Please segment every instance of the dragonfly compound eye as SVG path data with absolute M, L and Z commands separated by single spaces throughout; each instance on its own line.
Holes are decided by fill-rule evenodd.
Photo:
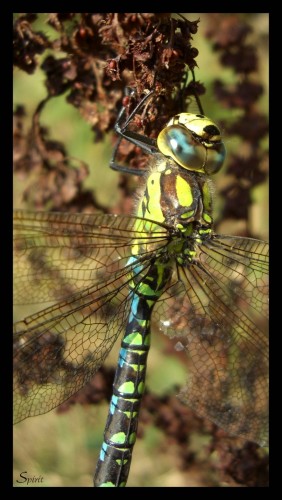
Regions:
M 221 139 L 220 131 L 216 125 L 203 115 L 196 115 L 188 113 L 181 113 L 180 115 L 176 115 L 159 134 L 157 141 L 158 148 L 164 155 L 170 157 L 179 165 L 186 169 L 202 173 L 213 174 L 217 172 L 222 166 L 224 162 L 226 152 L 225 147 Z

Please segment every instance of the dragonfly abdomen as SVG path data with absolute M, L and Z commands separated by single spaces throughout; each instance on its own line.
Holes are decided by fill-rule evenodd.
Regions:
M 153 307 L 163 291 L 169 279 L 171 271 L 169 267 L 157 262 L 149 267 L 145 276 L 142 269 L 142 280 L 135 284 L 134 276 L 130 286 L 132 299 L 130 312 L 124 336 L 119 354 L 118 365 L 113 386 L 113 394 L 111 399 L 109 412 L 105 429 L 104 438 L 96 470 L 94 486 L 125 486 L 129 472 L 133 448 L 136 438 L 140 405 L 145 386 L 147 359 L 150 346 L 150 320 Z M 131 257 L 130 262 L 134 261 L 135 257 Z M 141 272 L 138 267 L 138 275 Z

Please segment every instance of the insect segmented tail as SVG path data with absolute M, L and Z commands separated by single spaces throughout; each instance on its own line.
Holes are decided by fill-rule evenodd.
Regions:
M 119 355 L 118 365 L 113 386 L 113 391 L 104 436 L 104 441 L 102 445 L 94 479 L 94 486 L 102 486 L 106 487 L 125 486 L 129 472 L 133 448 L 136 438 L 140 405 L 145 386 L 147 359 L 150 346 L 150 320 L 153 307 L 160 296 L 170 276 L 170 269 L 157 262 L 151 266 L 140 282 L 140 275 L 137 286 L 133 278 L 130 286 L 132 295 L 131 308 Z M 135 257 L 131 257 L 130 262 L 134 261 Z

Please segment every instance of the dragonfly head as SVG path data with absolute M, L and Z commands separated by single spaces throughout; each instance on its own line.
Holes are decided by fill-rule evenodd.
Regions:
M 226 153 L 225 147 L 222 141 L 221 135 L 217 125 L 204 115 L 187 113 L 180 113 L 171 119 L 160 133 L 157 139 L 157 144 L 161 153 L 173 159 L 179 165 L 186 169 L 196 172 L 210 175 L 218 172 L 223 165 Z

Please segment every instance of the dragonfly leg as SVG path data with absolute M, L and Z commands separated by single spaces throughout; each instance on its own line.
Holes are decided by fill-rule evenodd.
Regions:
M 116 156 L 122 139 L 125 139 L 139 147 L 145 152 L 151 155 L 159 154 L 159 150 L 154 139 L 152 139 L 144 135 L 128 130 L 128 126 L 131 122 L 137 112 L 152 95 L 155 92 L 152 90 L 146 94 L 136 106 L 124 123 L 124 115 L 126 110 L 126 106 L 122 106 L 117 118 L 114 128 L 115 131 L 120 137 L 114 150 L 112 158 L 110 162 L 110 168 L 122 172 L 140 176 L 144 175 L 144 172 L 138 170 L 127 166 L 121 165 L 116 162 Z M 125 91 L 125 95 L 129 96 L 134 94 L 134 90 L 128 86 Z

